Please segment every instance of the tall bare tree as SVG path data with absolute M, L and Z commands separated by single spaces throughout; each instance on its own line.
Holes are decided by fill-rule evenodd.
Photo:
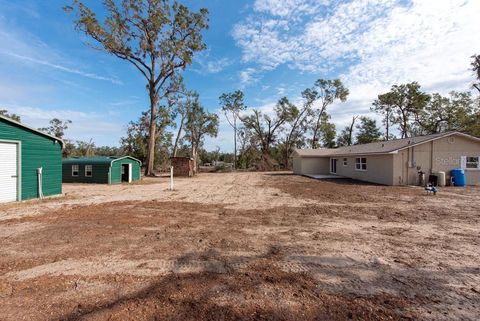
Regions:
M 240 113 L 246 109 L 244 102 L 244 95 L 242 91 L 238 90 L 231 93 L 226 93 L 222 94 L 219 98 L 222 111 L 223 111 L 228 122 L 234 131 L 234 169 L 237 165 L 237 121 L 240 117 Z
M 247 130 L 252 130 L 255 134 L 259 142 L 263 160 L 266 167 L 272 167 L 272 158 L 270 154 L 270 147 L 276 140 L 276 135 L 282 128 L 285 123 L 291 121 L 299 111 L 293 104 L 289 103 L 288 98 L 281 98 L 274 108 L 274 115 L 272 116 L 265 114 L 258 110 L 254 109 L 253 114 L 240 118 Z
M 292 118 L 289 124 L 289 128 L 286 133 L 284 147 L 284 163 L 286 168 L 289 168 L 289 164 L 290 156 L 292 152 L 294 147 L 298 147 L 300 146 L 295 146 L 297 141 L 304 141 L 303 136 L 303 130 L 306 126 L 306 122 L 307 118 L 311 113 L 312 105 L 315 100 L 315 93 L 313 93 L 311 89 L 307 89 L 302 92 L 302 96 L 304 100 L 301 108 L 299 109 L 292 104 Z
M 95 47 L 130 63 L 137 69 L 146 80 L 150 103 L 150 114 L 147 163 L 145 171 L 145 175 L 154 175 L 155 136 L 159 102 L 168 98 L 169 94 L 178 90 L 180 77 L 177 73 L 192 63 L 194 54 L 206 48 L 201 32 L 208 27 L 208 10 L 203 8 L 196 12 L 192 12 L 185 6 L 176 1 L 166 0 L 103 0 L 103 4 L 106 11 L 106 18 L 101 23 L 95 12 L 79 0 L 74 0 L 72 4 L 63 8 L 68 12 L 76 12 L 75 25 L 76 29 L 84 33 L 92 39 Z

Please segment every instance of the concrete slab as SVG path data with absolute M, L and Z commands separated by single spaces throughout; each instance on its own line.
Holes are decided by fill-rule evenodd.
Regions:
M 304 176 L 316 179 L 329 179 L 346 178 L 344 177 L 339 175 L 329 174 L 310 174 L 305 174 Z

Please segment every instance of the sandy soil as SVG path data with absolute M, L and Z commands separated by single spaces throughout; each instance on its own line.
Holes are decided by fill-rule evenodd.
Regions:
M 224 174 L 202 174 L 192 179 L 176 179 L 174 191 L 168 191 L 168 180 L 164 178 L 146 179 L 140 184 L 115 186 L 64 184 L 65 197 L 0 206 L 0 320 L 390 320 L 477 320 L 480 313 L 480 190 L 443 188 L 437 196 L 427 195 L 421 188 L 375 186 L 343 180 L 319 181 L 282 173 L 228 173 Z

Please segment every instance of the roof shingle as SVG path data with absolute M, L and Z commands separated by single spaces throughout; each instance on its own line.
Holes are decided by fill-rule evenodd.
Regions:
M 440 138 L 450 136 L 456 134 L 473 138 L 478 140 L 478 138 L 458 132 L 454 131 L 452 132 L 448 132 L 400 139 L 396 139 L 387 141 L 381 141 L 372 143 L 355 145 L 329 149 L 325 148 L 317 149 L 296 149 L 294 153 L 302 157 L 321 157 L 349 155 L 364 154 L 386 154 L 391 153 L 413 146 Z

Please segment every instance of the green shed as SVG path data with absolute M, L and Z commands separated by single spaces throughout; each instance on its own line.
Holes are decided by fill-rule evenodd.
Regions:
M 62 153 L 63 141 L 56 137 L 52 136 L 0 115 L 0 203 L 5 202 L 24 200 L 46 196 L 57 195 L 62 193 Z
M 115 184 L 125 182 L 133 182 L 141 179 L 141 161 L 130 156 L 116 157 L 105 157 L 85 157 L 64 159 L 62 163 L 63 170 L 63 182 L 70 183 L 76 182 L 81 183 Z

